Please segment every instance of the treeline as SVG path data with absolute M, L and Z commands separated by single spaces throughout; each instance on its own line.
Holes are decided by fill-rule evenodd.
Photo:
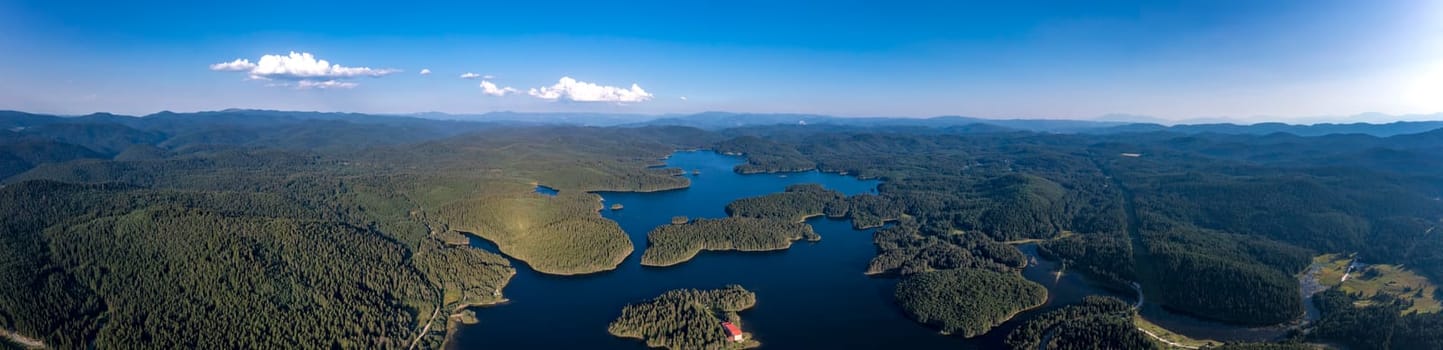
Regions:
M 674 349 L 739 349 L 755 347 L 761 344 L 748 336 L 745 342 L 734 342 L 728 338 L 722 322 L 729 322 L 745 329 L 737 312 L 751 308 L 756 302 L 755 294 L 737 285 L 730 285 L 722 289 L 706 290 L 685 289 L 669 291 L 649 301 L 628 305 L 622 309 L 621 313 L 608 327 L 608 331 L 618 337 L 642 339 L 648 347 Z
M 1033 317 L 1007 335 L 1004 343 L 1013 350 L 1052 349 L 1161 349 L 1134 325 L 1132 319 L 1134 310 L 1132 306 L 1121 300 L 1112 297 L 1088 296 L 1079 304 L 1071 305 Z
M 1047 293 L 1045 288 L 1014 273 L 1002 273 L 977 269 L 954 269 L 919 273 L 902 279 L 895 288 L 895 298 L 906 314 L 918 322 L 938 327 L 943 333 L 952 334 L 956 333 L 968 338 L 983 334 L 1009 319 L 1018 312 L 1042 305 L 1046 301 Z
M 720 219 L 696 219 L 686 223 L 660 226 L 648 233 L 649 246 L 641 257 L 641 264 L 649 266 L 667 266 L 679 264 L 689 260 L 702 250 L 764 251 L 786 249 L 796 240 L 816 241 L 821 239 L 808 224 L 781 219 L 764 219 L 741 217 L 729 217 Z
M 1369 350 L 1374 349 L 1443 349 L 1443 313 L 1403 313 L 1410 305 L 1404 300 L 1385 293 L 1379 293 L 1366 300 L 1359 300 L 1361 295 L 1351 295 L 1334 288 L 1315 295 L 1314 302 L 1321 314 L 1321 318 L 1314 323 L 1308 338 L 1340 343 L 1351 349 Z M 1361 302 L 1366 305 L 1357 306 Z

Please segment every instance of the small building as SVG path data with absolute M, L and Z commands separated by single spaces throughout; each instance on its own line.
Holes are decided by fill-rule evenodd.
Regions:
M 723 322 L 722 325 L 724 328 L 729 339 L 735 342 L 741 342 L 744 340 L 743 335 L 739 327 L 734 324 L 730 322 Z

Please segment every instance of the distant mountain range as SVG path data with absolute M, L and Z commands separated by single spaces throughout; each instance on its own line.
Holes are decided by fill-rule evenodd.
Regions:
M 497 112 L 475 115 L 456 115 L 433 112 L 408 115 L 428 119 L 545 124 L 569 124 L 589 126 L 685 126 L 711 130 L 741 127 L 775 125 L 830 125 L 863 127 L 874 126 L 903 126 L 937 128 L 952 128 L 980 124 L 1018 131 L 1107 134 L 1118 133 L 1153 132 L 1240 134 L 1262 135 L 1276 133 L 1284 133 L 1302 136 L 1317 136 L 1335 134 L 1363 134 L 1384 137 L 1396 135 L 1420 133 L 1443 128 L 1443 115 L 1421 116 L 1402 116 L 1411 119 L 1435 117 L 1436 121 L 1414 121 L 1296 124 L 1272 122 L 1249 124 L 1213 122 L 1169 125 L 1163 120 L 1146 116 L 1126 115 L 1109 115 L 1093 120 L 1040 119 L 990 119 L 960 116 L 942 116 L 925 118 L 869 117 L 844 117 L 810 114 L 786 114 L 707 112 L 692 114 L 657 115 L 629 114 Z M 1361 120 L 1389 120 L 1385 114 L 1368 114 L 1356 116 Z
M 396 115 L 230 109 L 219 111 L 185 113 L 163 112 L 137 117 L 100 113 L 82 116 L 64 117 L 0 110 L 0 129 L 17 132 L 28 127 L 60 123 L 97 123 L 116 124 L 143 130 L 180 129 L 200 123 L 209 126 L 258 127 L 290 122 L 340 120 L 358 123 L 427 128 L 442 133 L 475 129 L 476 124 L 507 125 L 569 125 L 605 127 L 684 126 L 710 130 L 771 125 L 827 125 L 839 127 L 910 127 L 944 129 L 954 131 L 979 132 L 1028 131 L 1036 132 L 1104 134 L 1163 132 L 1190 134 L 1214 133 L 1219 134 L 1259 135 L 1283 133 L 1301 136 L 1317 136 L 1337 134 L 1362 134 L 1382 137 L 1420 133 L 1443 128 L 1443 115 L 1416 115 L 1392 117 L 1391 119 L 1440 119 L 1431 121 L 1415 121 L 1295 124 L 1273 122 L 1250 124 L 1226 123 L 1168 124 L 1160 119 L 1144 116 L 1119 114 L 1103 116 L 1093 120 L 1039 119 L 990 119 L 960 116 L 942 116 L 925 118 L 871 117 L 841 117 L 824 115 L 714 112 L 686 114 L 542 113 L 511 112 L 507 111 L 478 114 L 452 114 L 433 112 Z M 1369 121 L 1390 120 L 1389 116 L 1375 113 L 1358 115 L 1356 119 Z M 420 119 L 446 121 L 441 129 L 435 123 L 420 123 Z

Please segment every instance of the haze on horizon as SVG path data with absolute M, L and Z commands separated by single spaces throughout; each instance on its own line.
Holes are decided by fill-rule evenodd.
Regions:
M 379 113 L 524 111 L 662 114 L 713 111 L 826 114 L 844 116 L 914 116 L 961 115 L 992 118 L 1093 118 L 1121 113 L 1165 120 L 1308 121 L 1387 121 L 1382 119 L 1436 118 L 1443 109 L 1443 1 L 1101 1 L 950 2 L 880 1 L 674 3 L 500 2 L 395 5 L 368 1 L 338 3 L 257 1 L 240 3 L 52 1 L 0 1 L 0 109 L 59 114 L 110 112 L 125 114 L 241 108 Z

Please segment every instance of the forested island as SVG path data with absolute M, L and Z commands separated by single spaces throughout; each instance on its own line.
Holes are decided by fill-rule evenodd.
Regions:
M 649 266 L 669 266 L 685 262 L 704 250 L 764 251 L 786 249 L 796 240 L 816 241 L 821 239 L 808 224 L 784 220 L 737 217 L 719 219 L 697 219 L 685 223 L 659 226 L 648 234 L 649 246 L 641 258 L 641 264 Z
M 849 213 L 850 205 L 847 198 L 839 192 L 826 189 L 817 184 L 790 185 L 784 192 L 759 197 L 745 198 L 735 201 L 727 206 L 727 213 L 732 216 L 801 221 L 813 216 L 824 215 L 834 218 L 846 217 Z
M 769 125 L 709 130 L 671 126 L 607 127 L 525 126 L 368 115 L 240 110 L 127 117 L 106 114 L 72 117 L 0 112 L 0 285 L 0 328 L 56 348 L 444 347 L 453 313 L 518 297 L 504 293 L 516 270 L 505 257 L 467 246 L 462 232 L 495 243 L 500 252 L 548 275 L 603 272 L 623 264 L 635 245 L 616 223 L 603 217 L 598 191 L 657 191 L 686 188 L 692 180 L 679 169 L 651 168 L 675 149 L 712 149 L 746 156 L 741 173 L 821 171 L 883 180 L 876 193 L 847 196 L 815 186 L 794 186 L 780 193 L 736 201 L 727 207 L 729 219 L 679 219 L 650 233 L 643 264 L 674 265 L 705 249 L 777 249 L 817 235 L 801 220 L 816 215 L 850 219 L 855 227 L 876 227 L 876 255 L 862 272 L 897 281 L 893 297 L 916 320 L 965 337 L 983 332 L 1017 312 L 1037 305 L 1039 288 L 1017 275 L 1029 262 L 1016 247 L 1002 242 L 1037 241 L 1039 253 L 1116 290 L 1138 283 L 1149 302 L 1191 316 L 1238 326 L 1290 324 L 1301 319 L 1305 307 L 1298 278 L 1320 254 L 1356 254 L 1375 264 L 1407 268 L 1420 287 L 1386 286 L 1366 295 L 1334 288 L 1313 298 L 1322 316 L 1280 342 L 1332 343 L 1356 349 L 1442 349 L 1443 319 L 1432 306 L 1413 305 L 1443 277 L 1443 169 L 1443 130 L 1392 136 L 1345 135 L 1299 136 L 1283 133 L 1186 133 L 1175 131 L 1072 133 L 1031 132 L 988 125 L 909 127 L 826 125 Z M 1136 337 L 1103 301 L 1091 300 L 1055 317 L 1051 342 L 1134 345 Z M 1233 348 L 1292 348 L 1299 344 L 1228 345 Z M 534 193 L 537 182 L 558 190 L 555 198 Z
M 743 340 L 737 341 L 728 336 L 728 331 L 724 326 L 724 322 L 744 330 L 745 326 L 737 312 L 754 307 L 757 295 L 737 285 L 730 285 L 722 289 L 708 290 L 685 289 L 669 291 L 648 301 L 629 305 L 622 309 L 621 314 L 606 328 L 613 336 L 643 340 L 648 347 L 674 349 L 741 349 L 758 347 L 761 343 L 746 333 L 740 335 Z
M 895 297 L 905 312 L 919 322 L 938 327 L 944 333 L 971 337 L 980 335 L 1009 319 L 1018 312 L 1039 306 L 1046 301 L 1047 293 L 1045 288 L 1018 275 L 975 269 L 956 269 L 918 273 L 902 280 L 896 285 Z

